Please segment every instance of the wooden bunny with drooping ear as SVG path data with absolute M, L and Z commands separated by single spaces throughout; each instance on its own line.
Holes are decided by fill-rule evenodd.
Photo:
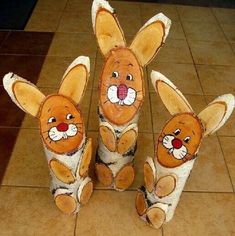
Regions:
M 132 184 L 134 177 L 133 161 L 136 148 L 136 143 L 138 132 L 138 124 L 139 110 L 143 102 L 145 92 L 143 74 L 143 67 L 147 65 L 154 57 L 164 43 L 169 31 L 171 21 L 161 13 L 154 16 L 143 26 L 137 34 L 129 47 L 127 47 L 123 33 L 113 9 L 106 0 L 94 0 L 92 7 L 92 19 L 94 31 L 101 51 L 105 58 L 105 62 L 99 82 L 99 109 L 98 107 L 100 125 L 99 126 L 99 145 L 97 153 L 96 166 L 96 173 L 99 181 L 104 185 L 120 191 L 127 189 Z
M 46 96 L 34 85 L 28 81 L 12 73 L 6 74 L 3 79 L 3 85 L 13 101 L 17 105 L 24 111 L 35 117 L 39 120 L 40 129 L 40 133 L 43 143 L 52 179 L 51 184 L 51 191 L 54 196 L 54 200 L 58 208 L 63 212 L 69 214 L 78 212 L 80 206 L 87 203 L 93 191 L 93 184 L 91 180 L 88 176 L 88 170 L 91 158 L 92 148 L 92 143 L 90 138 L 86 138 L 85 133 L 85 126 L 83 121 L 83 117 L 78 105 L 84 93 L 89 76 L 90 66 L 90 62 L 88 57 L 80 56 L 72 62 L 66 71 L 63 77 L 58 93 Z
M 168 79 L 158 72 L 152 71 L 151 76 L 152 82 L 155 89 L 159 94 L 162 101 L 167 109 L 173 117 L 166 123 L 159 136 L 155 149 L 155 159 L 148 157 L 144 165 L 144 179 L 145 185 L 140 188 L 137 194 L 136 201 L 136 208 L 138 213 L 142 219 L 148 221 L 149 224 L 155 228 L 161 227 L 164 222 L 168 222 L 172 218 L 187 179 L 193 166 L 203 137 L 213 133 L 219 129 L 227 120 L 232 113 L 235 104 L 234 95 L 228 94 L 219 97 L 212 102 L 203 110 L 197 115 L 195 114 L 187 100 L 183 95 Z

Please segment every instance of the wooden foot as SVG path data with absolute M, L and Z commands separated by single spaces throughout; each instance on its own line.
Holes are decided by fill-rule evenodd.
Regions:
M 165 212 L 161 209 L 157 207 L 152 207 L 154 208 L 149 208 L 147 211 L 146 215 L 146 219 L 151 226 L 157 229 L 158 229 L 162 226 L 164 222 L 166 217 Z
M 93 190 L 93 185 L 92 181 L 90 181 L 83 187 L 80 197 L 80 203 L 84 205 L 87 204 L 87 203 L 89 200 L 92 194 Z
M 147 191 L 151 193 L 153 191 L 154 187 L 154 174 L 152 169 L 149 163 L 147 162 L 145 162 L 144 167 L 144 178 L 145 186 L 147 190 Z
M 82 178 L 83 177 L 87 176 L 88 171 L 90 162 L 91 161 L 92 153 L 92 140 L 90 137 L 87 141 L 87 142 L 83 151 L 83 153 L 81 159 L 81 163 L 79 167 L 79 174 Z
M 143 216 L 141 215 L 145 214 L 146 210 L 147 210 L 148 206 L 145 200 L 144 194 L 141 192 L 137 192 L 137 194 L 135 204 L 137 212 L 140 215 L 138 216 Z
M 124 190 L 131 186 L 134 180 L 134 169 L 132 165 L 126 165 L 120 170 L 116 176 L 115 181 L 115 187 L 119 190 Z
M 75 199 L 73 197 L 66 194 L 60 194 L 55 197 L 55 202 L 58 208 L 63 212 L 67 214 L 71 214 L 75 211 L 77 207 L 77 203 Z
M 52 171 L 56 177 L 57 178 L 61 181 L 65 183 L 70 184 L 74 182 L 75 180 L 75 178 L 71 170 L 62 163 L 56 159 L 52 159 L 49 164 L 50 167 Z
M 105 186 L 110 186 L 112 184 L 113 180 L 113 175 L 111 170 L 104 164 L 98 163 L 100 164 L 96 163 L 95 168 L 96 174 L 99 181 L 100 182 Z

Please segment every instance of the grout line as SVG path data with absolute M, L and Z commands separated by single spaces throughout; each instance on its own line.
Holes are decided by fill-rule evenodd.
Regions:
M 219 143 L 223 158 L 223 159 L 225 163 L 225 164 L 228 174 L 230 181 L 233 191 L 234 193 L 235 191 L 235 187 L 233 185 L 232 177 L 231 177 L 229 169 L 227 163 L 224 152 L 222 146 L 220 139 L 216 134 L 216 136 L 217 138 Z
M 179 19 L 180 24 L 181 22 L 182 29 L 185 36 L 186 41 L 190 52 L 190 54 L 192 58 L 193 64 L 197 75 L 197 79 L 198 78 L 202 93 L 203 93 L 203 97 L 206 104 L 207 104 L 206 98 L 205 97 L 205 93 L 200 79 L 198 71 L 196 65 L 192 52 L 188 39 L 186 35 L 186 33 L 184 27 L 182 23 L 181 17 L 179 13 L 177 8 L 176 7 L 176 12 L 177 12 Z
M 43 189 L 48 189 L 49 191 L 49 185 L 48 187 L 44 186 L 34 186 L 20 185 L 12 185 L 6 184 L 2 184 L 0 185 L 1 187 L 14 188 L 29 188 L 38 189 L 36 188 Z
M 70 0 L 67 0 L 65 5 L 62 11 L 61 12 L 60 17 L 57 24 L 56 29 L 55 27 L 55 32 L 53 33 L 56 33 L 58 29 L 61 22 L 62 17 L 68 4 L 68 1 Z
M 75 221 L 74 232 L 74 236 L 76 236 L 76 234 L 77 222 L 78 214 L 76 214 Z
M 225 33 L 223 28 L 221 24 L 213 10 L 211 8 L 211 11 L 216 20 L 216 21 L 219 26 L 219 27 L 223 33 L 225 38 L 227 41 L 227 42 L 229 45 L 234 55 L 235 53 L 233 49 L 232 45 L 229 39 Z

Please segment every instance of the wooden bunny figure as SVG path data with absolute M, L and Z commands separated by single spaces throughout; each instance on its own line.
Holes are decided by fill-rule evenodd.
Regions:
M 88 81 L 90 68 L 90 62 L 88 57 L 80 56 L 73 61 L 66 71 L 63 77 L 58 93 L 45 96 L 37 87 L 26 80 L 12 73 L 6 74 L 3 79 L 3 84 L 5 89 L 8 93 L 14 103 L 27 113 L 35 117 L 39 120 L 40 132 L 51 175 L 51 191 L 54 196 L 54 200 L 58 208 L 63 212 L 69 214 L 78 212 L 80 206 L 87 203 L 93 191 L 93 184 L 91 180 L 88 176 L 88 170 L 91 158 L 92 148 L 91 139 L 85 137 L 85 126 L 83 121 L 83 117 L 78 105 L 83 95 Z
M 143 74 L 143 67 L 147 65 L 154 57 L 164 43 L 169 31 L 171 21 L 161 13 L 154 16 L 143 26 L 137 34 L 129 47 L 126 44 L 124 36 L 113 8 L 104 0 L 94 0 L 92 7 L 92 19 L 94 31 L 101 51 L 105 58 L 103 69 L 99 82 L 99 105 L 98 109 L 100 125 L 99 126 L 99 146 L 97 151 L 96 166 L 96 173 L 99 181 L 104 185 L 117 190 L 122 191 L 128 188 L 132 183 L 134 179 L 134 174 L 133 161 L 136 148 L 136 143 L 138 132 L 138 124 L 139 111 L 144 99 L 145 92 Z
M 228 94 L 218 97 L 197 115 L 193 110 L 188 102 L 181 92 L 164 76 L 158 72 L 152 71 L 151 76 L 152 82 L 155 89 L 159 94 L 162 101 L 167 109 L 173 117 L 165 125 L 160 134 L 155 147 L 155 159 L 148 157 L 144 165 L 144 179 L 145 185 L 140 188 L 137 194 L 136 201 L 136 208 L 138 213 L 142 219 L 147 221 L 152 227 L 157 228 L 161 227 L 163 223 L 171 220 L 187 179 L 193 166 L 203 137 L 213 133 L 219 129 L 227 120 L 232 113 L 235 102 L 233 95 Z

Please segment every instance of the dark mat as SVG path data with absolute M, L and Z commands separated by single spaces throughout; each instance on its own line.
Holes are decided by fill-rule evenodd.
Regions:
M 36 4 L 37 0 L 0 0 L 0 29 L 8 29 L 23 30 L 34 8 Z

